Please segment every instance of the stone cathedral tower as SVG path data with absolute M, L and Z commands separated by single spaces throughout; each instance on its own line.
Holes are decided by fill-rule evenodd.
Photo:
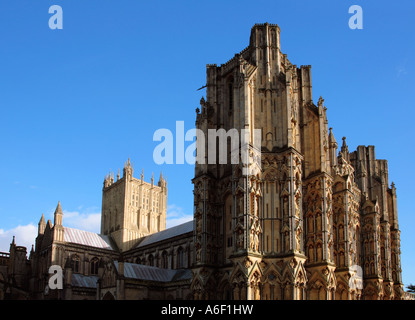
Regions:
M 196 163 L 194 180 L 194 242 L 192 290 L 196 299 L 397 299 L 403 295 L 400 264 L 400 250 L 395 185 L 389 186 L 386 160 L 376 160 L 373 146 L 359 148 L 350 154 L 344 137 L 340 152 L 332 130 L 328 125 L 324 101 L 321 97 L 315 105 L 312 96 L 311 66 L 294 66 L 281 51 L 279 26 L 266 23 L 255 25 L 251 31 L 249 46 L 223 65 L 207 65 L 207 97 L 201 99 L 201 109 L 197 109 L 196 127 L 208 138 L 208 130 L 246 130 L 250 132 L 248 141 L 250 155 L 260 154 L 260 160 L 250 164 L 257 167 L 250 174 L 244 175 L 244 163 Z M 260 151 L 255 147 L 253 129 L 260 129 Z M 206 155 L 210 151 L 206 140 L 201 146 Z
M 101 230 L 101 234 L 106 235 L 110 235 L 122 252 L 130 249 L 137 243 L 139 239 L 150 234 L 164 230 L 166 226 L 167 200 L 167 182 L 161 173 L 158 183 L 154 185 L 154 179 L 152 175 L 150 183 L 144 181 L 144 175 L 142 171 L 140 179 L 133 178 L 133 166 L 129 159 L 123 170 L 123 175 L 121 179 L 118 171 L 116 182 L 111 172 L 104 180 L 102 203 Z

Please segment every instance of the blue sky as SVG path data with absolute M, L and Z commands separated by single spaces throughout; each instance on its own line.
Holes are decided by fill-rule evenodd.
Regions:
M 66 225 L 99 231 L 102 185 L 104 177 L 109 171 L 116 172 L 130 156 L 137 178 L 143 167 L 145 180 L 149 181 L 152 171 L 157 180 L 162 170 L 168 181 L 169 225 L 184 221 L 192 215 L 192 189 L 193 165 L 156 165 L 153 160 L 153 150 L 158 143 L 151 138 L 158 128 L 168 128 L 174 132 L 176 121 L 184 121 L 186 131 L 194 126 L 195 110 L 204 91 L 195 91 L 205 83 L 206 63 L 224 63 L 248 45 L 251 27 L 256 23 L 276 23 L 281 27 L 281 49 L 295 65 L 312 65 L 313 97 L 316 102 L 321 94 L 325 100 L 329 123 L 338 142 L 345 136 L 351 152 L 359 145 L 376 145 L 376 158 L 388 160 L 390 182 L 394 181 L 397 187 L 399 221 L 401 230 L 403 279 L 405 284 L 415 283 L 414 220 L 412 209 L 412 183 L 415 179 L 412 166 L 414 140 L 414 61 L 415 1 L 410 1 L 309 1 L 209 1 L 94 1 L 90 0 L 50 1 L 15 0 L 0 2 L 0 137 L 2 180 L 0 187 L 0 251 L 7 251 L 13 233 L 18 244 L 30 245 L 42 212 L 47 219 L 52 219 L 55 206 L 61 201 Z M 361 5 L 363 10 L 363 30 L 350 30 L 348 8 L 354 4 Z M 61 5 L 63 10 L 63 30 L 51 30 L 48 26 L 50 5 Z

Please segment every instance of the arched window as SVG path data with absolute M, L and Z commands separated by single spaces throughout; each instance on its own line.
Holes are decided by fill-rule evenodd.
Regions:
M 166 251 L 163 251 L 162 256 L 161 267 L 167 269 L 168 267 L 168 255 Z
M 154 266 L 154 258 L 152 254 L 150 254 L 148 258 L 149 264 L 150 266 Z
M 179 247 L 177 251 L 177 268 L 184 268 L 184 251 L 182 247 Z
M 92 259 L 90 263 L 90 274 L 92 275 L 96 275 L 98 274 L 98 270 L 99 262 L 98 257 L 97 259 L 96 257 Z
M 72 258 L 72 268 L 74 273 L 79 273 L 80 271 L 80 260 L 79 256 L 75 255 Z

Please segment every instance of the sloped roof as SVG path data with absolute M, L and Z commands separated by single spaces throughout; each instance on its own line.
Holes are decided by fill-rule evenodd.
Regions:
M 117 250 L 110 237 L 108 236 L 82 230 L 64 227 L 64 241 L 66 242 L 78 244 L 97 248 L 111 250 Z
M 149 235 L 145 237 L 137 244 L 136 248 L 138 248 L 151 244 L 165 240 L 171 238 L 193 231 L 193 220 L 190 221 L 185 223 L 174 227 L 169 228 L 159 232 Z
M 73 275 L 72 273 L 71 284 L 71 285 L 75 287 L 92 288 L 96 288 L 97 286 L 98 276 L 87 276 L 75 273 Z
M 180 269 L 176 270 L 168 269 L 164 269 L 156 267 L 138 264 L 124 262 L 124 277 L 132 279 L 145 280 L 150 281 L 163 282 L 167 282 L 184 280 L 188 280 L 192 278 L 192 273 L 190 269 Z M 115 266 L 118 272 L 119 266 L 118 261 L 114 261 Z

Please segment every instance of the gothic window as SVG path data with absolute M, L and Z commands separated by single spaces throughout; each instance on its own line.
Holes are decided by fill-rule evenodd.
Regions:
M 148 258 L 149 264 L 150 266 L 154 266 L 154 258 L 152 254 L 150 254 Z
M 392 267 L 396 268 L 394 267 L 396 267 L 396 257 L 395 253 L 392 253 L 391 256 Z
M 161 268 L 163 268 L 167 269 L 168 267 L 168 255 L 166 251 L 163 251 L 162 256 L 161 264 Z
M 177 268 L 183 268 L 184 266 L 184 251 L 182 247 L 179 247 L 177 251 Z
M 90 263 L 90 274 L 93 275 L 97 275 L 98 273 L 98 268 L 99 262 L 98 257 L 97 259 L 96 257 L 92 259 Z
M 229 111 L 232 111 L 233 107 L 233 84 L 232 79 L 230 83 L 229 81 L 228 88 L 229 105 Z
M 73 271 L 75 273 L 79 273 L 80 271 L 80 260 L 79 256 L 75 255 L 72 257 L 72 261 Z

